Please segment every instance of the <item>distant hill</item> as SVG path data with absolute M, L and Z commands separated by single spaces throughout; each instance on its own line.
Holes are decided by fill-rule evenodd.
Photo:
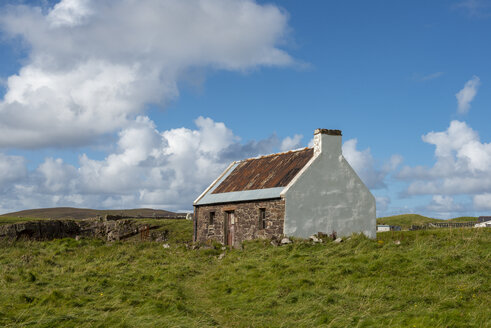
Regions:
M 455 218 L 449 219 L 446 221 L 457 222 L 473 222 L 478 221 L 478 218 L 476 217 L 459 217 Z
M 67 218 L 76 219 L 83 219 L 97 216 L 98 215 L 102 216 L 107 214 L 114 215 L 118 215 L 134 217 L 144 217 L 148 218 L 157 217 L 178 216 L 178 213 L 162 210 L 145 208 L 137 209 L 111 210 L 102 210 L 66 207 L 59 207 L 55 208 L 47 208 L 26 210 L 0 215 L 0 217 L 23 218 L 35 218 L 44 219 L 48 218 L 55 219 L 63 219 Z
M 437 219 L 424 216 L 416 214 L 404 214 L 400 215 L 377 218 L 377 224 L 396 225 L 400 226 L 403 228 L 408 228 L 412 225 L 423 225 L 428 223 L 437 222 L 444 222 L 448 221 L 455 222 L 462 222 L 477 221 L 477 217 L 459 217 L 446 220 Z

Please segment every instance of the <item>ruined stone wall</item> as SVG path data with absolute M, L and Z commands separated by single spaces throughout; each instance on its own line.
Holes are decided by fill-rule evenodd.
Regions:
M 283 234 L 285 207 L 285 203 L 283 199 L 275 199 L 273 200 L 267 200 L 244 202 L 196 206 L 195 211 L 195 217 L 197 221 L 196 241 L 201 242 L 212 240 L 225 244 L 224 237 L 224 222 L 227 211 L 234 211 L 236 223 L 234 245 L 239 245 L 244 241 L 259 238 L 280 238 Z M 264 230 L 259 225 L 259 213 L 261 208 L 265 208 L 266 226 Z M 214 223 L 210 224 L 210 212 L 215 212 Z
M 37 240 L 50 240 L 60 238 L 68 238 L 83 237 L 98 238 L 110 241 L 121 240 L 138 234 L 144 226 L 136 224 L 130 220 L 108 220 L 100 218 L 91 218 L 93 219 L 73 220 L 52 220 L 32 221 L 3 225 L 0 226 L 0 239 L 12 239 L 17 240 L 23 238 Z

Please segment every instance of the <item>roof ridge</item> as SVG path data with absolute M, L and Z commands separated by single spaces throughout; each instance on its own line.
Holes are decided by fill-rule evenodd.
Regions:
M 302 151 L 312 149 L 312 147 L 303 147 L 305 148 L 300 148 L 292 150 L 285 151 L 283 152 L 275 153 L 253 157 L 248 158 L 241 160 L 235 161 L 235 163 L 240 163 L 251 160 L 266 158 L 274 156 L 288 154 L 290 153 Z

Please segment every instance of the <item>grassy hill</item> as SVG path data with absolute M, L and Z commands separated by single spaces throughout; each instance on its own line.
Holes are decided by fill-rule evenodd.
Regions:
M 342 243 L 313 244 L 301 241 L 282 247 L 273 247 L 266 240 L 246 243 L 243 250 L 224 250 L 220 247 L 195 250 L 187 249 L 182 241 L 191 238 L 192 222 L 176 219 L 181 226 L 169 226 L 177 237 L 168 250 L 158 243 L 119 242 L 107 244 L 94 240 L 65 239 L 46 242 L 32 242 L 0 243 L 0 327 L 291 327 L 489 327 L 491 315 L 491 229 L 446 229 L 426 231 L 406 231 L 378 235 L 378 241 L 356 236 Z
M 416 214 L 401 214 L 403 215 L 398 215 L 386 217 L 377 218 L 377 224 L 398 225 L 405 229 L 409 228 L 412 225 L 423 225 L 428 223 L 437 222 L 444 222 L 448 221 L 453 222 L 462 222 L 477 221 L 477 217 L 461 217 L 453 218 L 448 220 L 444 220 L 432 218 Z
M 404 228 L 408 228 L 412 225 L 421 225 L 433 222 L 442 222 L 442 220 L 432 218 L 416 214 L 401 214 L 403 215 L 398 215 L 386 217 L 377 218 L 377 224 L 398 225 Z
M 98 215 L 102 216 L 107 214 L 114 215 L 118 215 L 136 217 L 145 217 L 149 218 L 153 217 L 170 216 L 176 215 L 176 213 L 164 210 L 150 209 L 145 208 L 137 209 L 111 210 L 100 210 L 79 208 L 63 207 L 59 207 L 57 208 L 47 208 L 26 210 L 0 215 L 0 223 L 9 223 L 35 219 L 83 219 L 97 216 Z
M 463 216 L 465 217 L 458 217 L 450 219 L 446 220 L 448 221 L 453 222 L 477 222 L 478 220 L 478 218 L 476 217 L 467 217 Z

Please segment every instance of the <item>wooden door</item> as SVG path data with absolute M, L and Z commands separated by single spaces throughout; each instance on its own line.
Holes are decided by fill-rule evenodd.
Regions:
M 228 246 L 232 247 L 234 246 L 235 234 L 235 223 L 236 225 L 235 215 L 233 211 L 228 211 L 230 212 L 226 212 L 225 229 L 225 244 Z

